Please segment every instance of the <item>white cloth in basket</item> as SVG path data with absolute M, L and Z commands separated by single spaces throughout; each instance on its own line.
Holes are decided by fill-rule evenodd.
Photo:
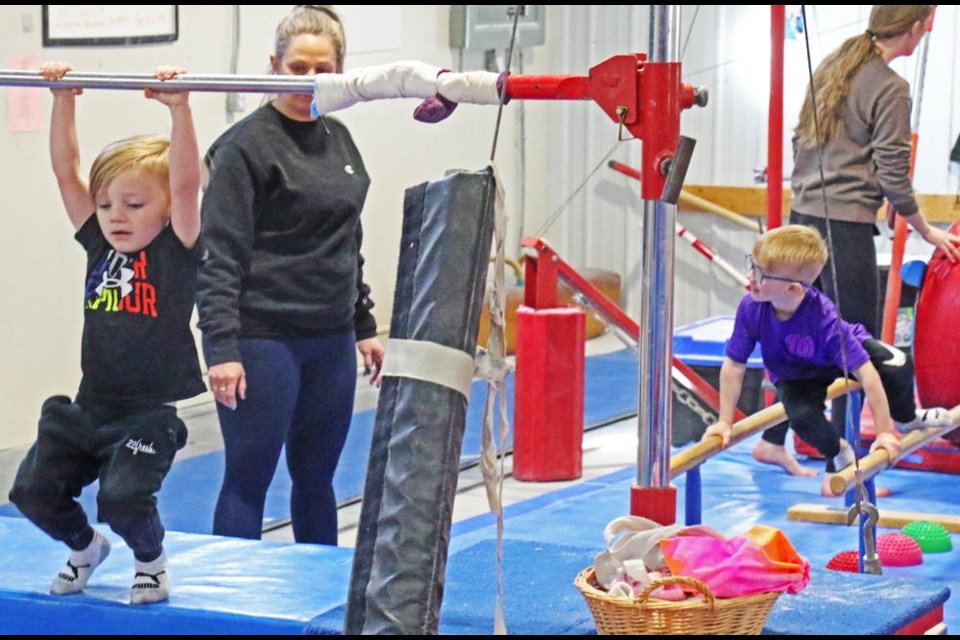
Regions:
M 705 536 L 726 539 L 721 533 L 712 527 L 701 525 L 689 527 L 684 525 L 663 526 L 651 520 L 637 516 L 624 516 L 611 521 L 605 528 L 604 534 L 608 549 L 597 555 L 594 562 L 595 578 L 611 595 L 631 598 L 638 594 L 654 580 L 660 578 L 667 567 L 659 545 L 661 539 L 686 535 Z M 655 594 L 668 599 L 675 599 L 669 593 Z

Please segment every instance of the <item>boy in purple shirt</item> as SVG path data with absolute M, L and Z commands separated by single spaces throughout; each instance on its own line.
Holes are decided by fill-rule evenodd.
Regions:
M 817 231 L 807 226 L 789 225 L 765 232 L 756 242 L 750 261 L 750 293 L 741 300 L 720 376 L 720 421 L 708 428 L 702 439 L 718 435 L 726 447 L 731 435 L 733 415 L 741 391 L 748 358 L 759 341 L 763 360 L 772 382 L 777 386 L 792 429 L 827 458 L 822 494 L 829 495 L 830 475 L 854 462 L 853 449 L 833 428 L 823 413 L 827 387 L 846 370 L 859 380 L 870 404 L 877 433 L 871 450 L 882 448 L 895 457 L 901 450 L 893 421 L 900 423 L 903 430 L 946 425 L 950 422 L 949 414 L 941 408 L 918 412 L 914 399 L 913 363 L 908 354 L 874 339 L 861 325 L 842 321 L 833 303 L 811 284 L 820 274 L 828 258 L 827 247 Z

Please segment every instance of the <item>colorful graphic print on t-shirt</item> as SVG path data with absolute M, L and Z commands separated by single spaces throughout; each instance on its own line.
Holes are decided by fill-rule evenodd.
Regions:
M 106 256 L 88 276 L 85 297 L 85 308 L 89 310 L 117 313 L 123 312 L 157 318 L 157 294 L 155 286 L 148 281 L 148 268 L 146 251 L 142 251 L 134 258 L 111 249 Z

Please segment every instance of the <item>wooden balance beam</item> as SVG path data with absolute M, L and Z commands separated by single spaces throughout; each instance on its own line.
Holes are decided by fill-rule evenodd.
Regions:
M 902 449 L 900 455 L 892 459 L 886 451 L 881 449 L 870 453 L 858 462 L 863 479 L 870 478 L 891 467 L 923 446 L 960 426 L 960 405 L 950 411 L 952 425 L 948 427 L 924 429 L 910 432 L 900 439 Z M 922 520 L 939 524 L 952 533 L 960 533 L 960 516 L 901 511 L 882 510 L 876 526 L 899 529 L 911 522 Z M 788 509 L 787 520 L 829 524 L 847 525 L 847 508 L 818 504 L 798 504 Z M 838 496 L 853 488 L 856 483 L 856 465 L 851 465 L 835 474 L 830 483 L 830 490 Z
M 926 521 L 941 525 L 950 533 L 960 533 L 960 516 L 880 509 L 877 526 L 883 528 L 902 529 L 905 525 L 917 521 Z M 816 523 L 823 524 L 847 525 L 849 506 L 835 506 L 809 503 L 811 504 L 798 504 L 788 508 L 787 519 L 791 521 Z
M 777 425 L 787 419 L 786 413 L 782 403 L 777 403 L 734 423 L 728 448 L 754 434 Z M 671 478 L 674 478 L 699 465 L 724 450 L 720 437 L 716 436 L 697 443 L 673 456 L 671 460 Z M 827 391 L 827 400 L 833 399 L 861 388 L 859 383 L 849 379 L 839 378 L 832 383 Z
M 886 469 L 892 467 L 900 460 L 908 456 L 923 446 L 960 426 L 960 404 L 949 412 L 953 423 L 946 427 L 923 429 L 912 431 L 900 438 L 901 453 L 893 459 L 886 450 L 880 449 L 872 452 L 860 459 L 859 464 L 859 470 L 864 480 L 874 476 Z M 837 496 L 843 495 L 856 484 L 856 465 L 850 465 L 836 473 L 830 480 L 830 490 Z
M 860 460 L 860 469 L 865 480 L 892 466 L 921 447 L 960 426 L 960 405 L 950 411 L 952 425 L 948 427 L 924 429 L 911 432 L 900 438 L 902 450 L 900 455 L 892 461 L 888 453 L 881 449 L 871 453 Z M 777 403 L 737 422 L 733 426 L 729 447 L 756 433 L 767 429 L 784 421 L 786 416 L 782 403 Z M 705 462 L 711 457 L 724 450 L 719 437 L 713 437 L 693 445 L 673 456 L 671 460 L 671 479 L 676 477 Z M 787 515 L 787 520 L 846 525 L 847 507 L 839 508 L 816 504 L 800 504 L 790 508 Z M 910 512 L 881 511 L 878 527 L 900 528 L 911 521 L 924 520 L 940 524 L 953 533 L 960 533 L 960 516 L 935 515 Z M 855 469 L 852 465 L 837 473 L 831 481 L 830 486 L 835 495 L 842 495 L 856 483 Z M 859 382 L 840 378 L 830 385 L 827 394 L 828 400 L 844 395 L 860 388 Z

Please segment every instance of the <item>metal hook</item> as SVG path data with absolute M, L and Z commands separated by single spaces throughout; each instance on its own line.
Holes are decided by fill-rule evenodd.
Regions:
M 627 138 L 623 137 L 623 131 L 625 127 L 625 119 L 630 110 L 625 106 L 617 106 L 616 111 L 619 118 L 618 141 L 619 142 L 627 141 L 637 139 L 634 135 Z
M 847 513 L 847 525 L 850 525 L 860 517 L 866 518 L 862 525 L 862 533 L 864 542 L 863 565 L 865 574 L 882 575 L 882 566 L 876 550 L 876 527 L 879 521 L 879 513 L 877 508 L 866 499 L 862 482 L 857 486 L 857 496 L 855 504 L 851 506 Z

